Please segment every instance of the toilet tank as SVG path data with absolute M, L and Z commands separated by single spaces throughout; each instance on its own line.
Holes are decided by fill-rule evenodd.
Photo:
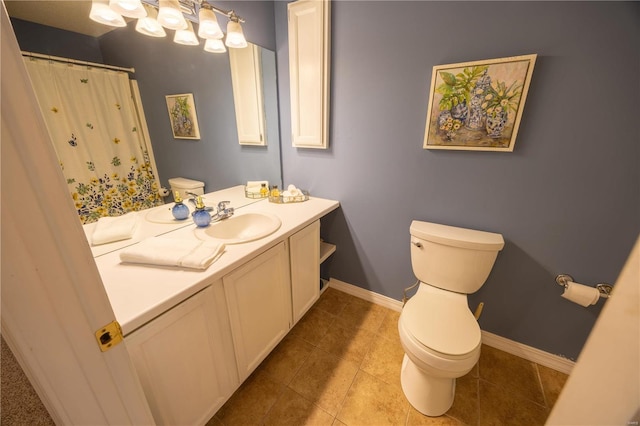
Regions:
M 168 179 L 169 184 L 171 188 L 172 195 L 174 196 L 176 190 L 180 192 L 180 195 L 183 200 L 190 198 L 190 196 L 185 193 L 189 192 L 193 193 L 197 195 L 204 195 L 204 182 L 199 181 L 185 178 L 181 177 L 176 177 Z
M 501 234 L 468 229 L 433 223 L 418 221 L 412 221 L 410 228 L 411 240 L 411 257 L 413 272 L 420 281 L 433 286 L 455 292 L 468 294 L 476 292 L 485 282 L 494 264 L 498 253 L 504 247 L 504 240 Z

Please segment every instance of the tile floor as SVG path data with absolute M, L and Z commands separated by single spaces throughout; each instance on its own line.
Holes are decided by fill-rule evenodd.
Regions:
M 206 426 L 233 425 L 332 425 L 338 426 L 377 425 L 543 425 L 568 376 L 483 344 L 479 362 L 470 373 L 458 380 L 454 405 L 443 417 L 431 418 L 423 415 L 410 406 L 400 387 L 400 370 L 403 354 L 397 330 L 399 313 L 328 287 L 312 308 L 209 422 Z

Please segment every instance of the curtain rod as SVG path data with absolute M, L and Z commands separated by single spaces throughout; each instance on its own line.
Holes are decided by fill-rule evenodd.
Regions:
M 98 68 L 108 69 L 112 70 L 123 71 L 129 73 L 135 73 L 135 68 L 127 68 L 103 64 L 84 61 L 61 57 L 36 53 L 33 52 L 21 51 L 22 56 L 51 60 L 66 63 L 78 65 L 83 65 Z

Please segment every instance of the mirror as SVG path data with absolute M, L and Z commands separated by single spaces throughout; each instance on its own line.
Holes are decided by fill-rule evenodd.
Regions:
M 257 146 L 240 145 L 239 141 L 230 62 L 228 53 L 217 54 L 205 52 L 201 46 L 186 46 L 173 43 L 171 30 L 166 38 L 157 39 L 134 32 L 135 21 L 129 22 L 127 27 L 113 29 L 88 20 L 91 1 L 5 1 L 21 50 L 81 60 L 134 68 L 157 166 L 156 172 L 163 187 L 169 188 L 168 179 L 175 176 L 204 181 L 206 193 L 245 184 L 249 180 L 267 180 L 271 183 L 281 185 L 280 149 L 275 52 L 257 46 L 262 63 L 264 88 L 265 144 Z M 201 136 L 200 140 L 173 139 L 165 95 L 193 93 Z M 49 20 L 44 26 L 43 18 L 51 19 L 55 15 L 61 16 L 64 21 L 85 24 L 84 34 L 54 28 Z M 246 198 L 237 202 L 243 205 L 257 201 Z M 164 200 L 169 203 L 173 199 L 169 197 Z

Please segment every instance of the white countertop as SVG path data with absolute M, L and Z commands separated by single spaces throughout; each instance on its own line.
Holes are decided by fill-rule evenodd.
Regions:
M 237 213 L 260 212 L 270 213 L 279 217 L 282 223 L 279 229 L 272 234 L 257 241 L 239 244 L 227 245 L 223 255 L 204 271 L 169 267 L 160 267 L 120 263 L 119 250 L 111 251 L 95 258 L 105 289 L 112 306 L 116 319 L 120 324 L 125 335 L 129 333 L 211 284 L 257 255 L 270 248 L 299 230 L 337 208 L 340 204 L 336 201 L 311 197 L 308 201 L 299 203 L 277 204 L 264 199 L 258 201 L 251 199 L 252 204 L 246 205 Z M 181 224 L 177 229 L 169 229 L 173 238 L 197 239 L 194 232 L 196 226 L 192 222 L 188 225 Z M 205 194 L 205 199 L 213 198 L 217 204 L 218 198 Z M 165 227 L 177 227 L 166 223 Z M 155 229 L 162 224 L 153 224 Z M 139 242 L 143 237 L 137 236 Z M 133 243 L 129 241 L 128 246 Z
M 172 202 L 166 204 L 139 212 L 137 212 L 140 218 L 139 223 L 131 239 L 123 240 L 95 246 L 91 246 L 91 236 L 95 228 L 97 222 L 83 225 L 84 231 L 91 248 L 94 257 L 100 256 L 123 248 L 129 246 L 149 237 L 164 234 L 194 223 L 189 219 L 182 221 L 171 220 L 172 218 L 170 210 L 174 203 Z M 215 208 L 220 201 L 230 201 L 229 207 L 240 208 L 258 201 L 264 201 L 264 199 L 257 199 L 245 198 L 244 185 L 240 185 L 204 194 L 203 198 L 206 206 L 210 206 Z M 164 217 L 157 213 L 166 213 L 166 216 L 169 220 L 164 221 L 153 221 L 145 220 L 145 218 L 153 218 Z M 194 208 L 186 199 L 184 203 L 193 212 Z

